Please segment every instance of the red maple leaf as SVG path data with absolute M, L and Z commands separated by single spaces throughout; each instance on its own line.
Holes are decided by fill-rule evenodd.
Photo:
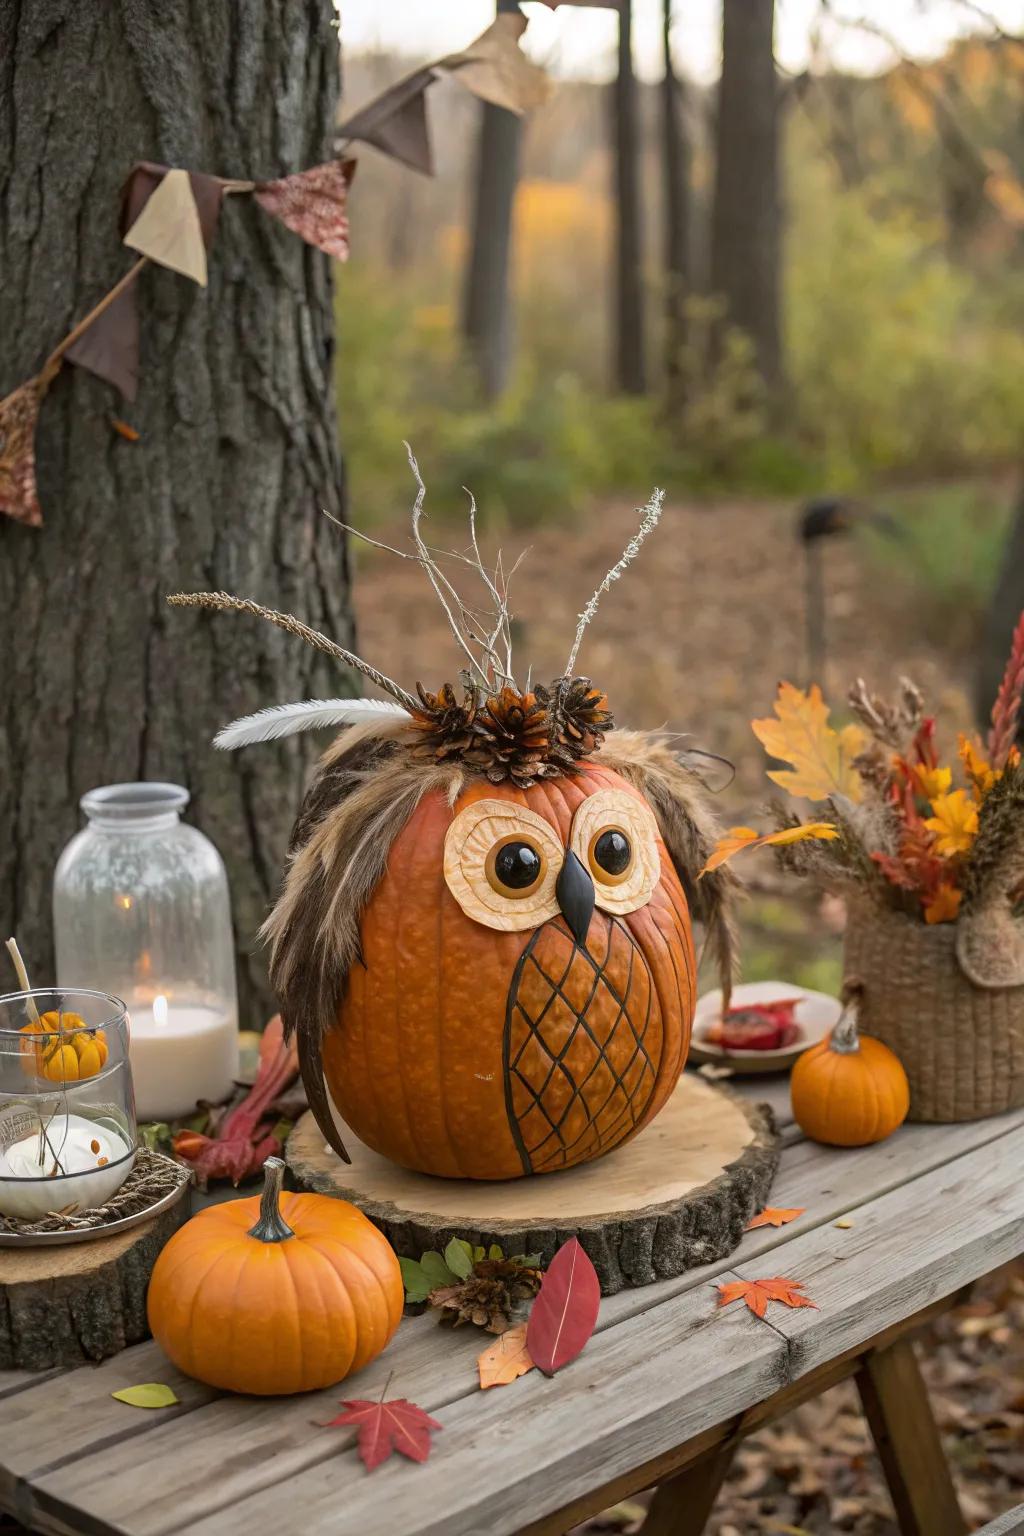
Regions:
M 769 1301 L 777 1301 L 791 1308 L 802 1307 L 816 1308 L 816 1304 L 803 1293 L 803 1283 L 783 1277 L 773 1277 L 749 1281 L 739 1281 L 722 1284 L 717 1287 L 719 1294 L 719 1306 L 725 1306 L 742 1299 L 756 1316 L 764 1319 Z
M 342 1400 L 342 1406 L 346 1411 L 328 1422 L 327 1426 L 358 1425 L 358 1452 L 368 1471 L 372 1471 L 395 1451 L 420 1464 L 430 1455 L 432 1431 L 442 1428 L 441 1424 L 415 1404 L 405 1399 L 385 1400 Z

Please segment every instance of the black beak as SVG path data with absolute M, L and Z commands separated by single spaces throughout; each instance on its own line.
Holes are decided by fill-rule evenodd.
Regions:
M 584 948 L 595 904 L 595 891 L 591 876 L 573 851 L 568 849 L 556 882 L 556 897 L 561 911 L 578 946 Z

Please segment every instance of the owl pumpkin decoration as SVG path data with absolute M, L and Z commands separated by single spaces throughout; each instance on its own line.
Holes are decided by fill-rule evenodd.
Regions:
M 694 763 L 659 735 L 615 729 L 603 694 L 575 672 L 576 654 L 601 595 L 632 559 L 660 516 L 662 492 L 645 508 L 640 530 L 581 615 L 565 674 L 551 684 L 518 686 L 513 677 L 507 585 L 481 563 L 472 517 L 471 564 L 495 609 L 485 629 L 463 604 L 419 531 L 424 491 L 421 485 L 413 518 L 414 552 L 435 587 L 467 662 L 459 685 L 414 694 L 295 619 L 221 593 L 179 594 L 171 603 L 257 613 L 369 676 L 393 701 L 335 700 L 270 708 L 222 730 L 216 744 L 231 749 L 317 727 L 344 727 L 319 764 L 294 828 L 283 890 L 265 926 L 272 979 L 286 1028 L 297 1032 L 303 1080 L 318 1125 L 340 1156 L 348 1160 L 324 1085 L 346 1125 L 367 1145 L 402 1166 L 436 1176 L 499 1180 L 566 1169 L 611 1152 L 649 1124 L 673 1090 L 686 1059 L 696 995 L 691 909 L 704 921 L 728 990 L 732 970 L 731 873 L 722 868 L 696 880 L 718 836 Z

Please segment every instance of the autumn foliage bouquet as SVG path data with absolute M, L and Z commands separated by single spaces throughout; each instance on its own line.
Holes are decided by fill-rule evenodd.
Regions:
M 752 729 L 768 753 L 791 766 L 769 771 L 768 777 L 791 795 L 828 804 L 829 820 L 804 821 L 781 803 L 771 807 L 778 827 L 764 836 L 745 826 L 729 829 L 706 866 L 713 869 L 745 848 L 774 845 L 785 865 L 839 890 L 853 888 L 928 924 L 948 923 L 982 900 L 1009 860 L 1020 860 L 1024 833 L 1024 768 L 1015 742 L 1024 691 L 1024 619 L 1021 615 L 986 741 L 959 734 L 956 762 L 942 762 L 936 742 L 936 719 L 925 712 L 921 691 L 906 678 L 894 703 L 871 694 L 859 678 L 847 697 L 857 721 L 837 730 L 830 725 L 828 708 L 817 685 L 804 692 L 787 683 L 780 684 L 772 717 L 752 721 Z M 1024 871 L 1018 889 L 1009 892 L 1013 901 L 1024 899 Z
M 848 698 L 857 721 L 835 730 L 820 690 L 780 685 L 773 716 L 752 723 L 768 754 L 790 766 L 770 769 L 769 778 L 792 795 L 825 804 L 827 820 L 803 820 L 784 804 L 772 806 L 776 829 L 761 836 L 751 828 L 735 827 L 721 839 L 707 864 L 711 869 L 747 847 L 772 845 L 785 866 L 848 898 L 844 956 L 846 986 L 857 986 L 859 1019 L 866 1033 L 882 1041 L 900 1058 L 910 1084 L 910 1119 L 937 1121 L 971 1120 L 1024 1105 L 1024 768 L 1016 740 L 1024 691 L 1024 619 L 1022 614 L 985 742 L 960 734 L 955 758 L 944 761 L 937 746 L 936 725 L 915 685 L 904 679 L 894 703 L 875 696 L 858 680 Z

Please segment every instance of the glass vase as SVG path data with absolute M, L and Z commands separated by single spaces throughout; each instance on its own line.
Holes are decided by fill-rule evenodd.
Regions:
M 95 987 L 124 997 L 130 1016 L 130 1050 L 139 1120 L 168 1121 L 192 1115 L 200 1102 L 220 1103 L 229 1095 L 238 1071 L 237 1006 L 233 938 L 226 871 L 215 846 L 197 829 L 179 819 L 190 797 L 183 787 L 161 783 L 111 785 L 91 791 L 80 801 L 88 823 L 69 843 L 58 861 L 54 889 L 54 919 L 58 981 L 63 985 Z
M 58 1211 L 68 1215 L 105 1204 L 124 1182 L 136 1156 L 136 1128 L 126 1008 L 120 1000 L 97 991 L 56 988 L 0 996 L 0 1215 L 32 1221 Z

